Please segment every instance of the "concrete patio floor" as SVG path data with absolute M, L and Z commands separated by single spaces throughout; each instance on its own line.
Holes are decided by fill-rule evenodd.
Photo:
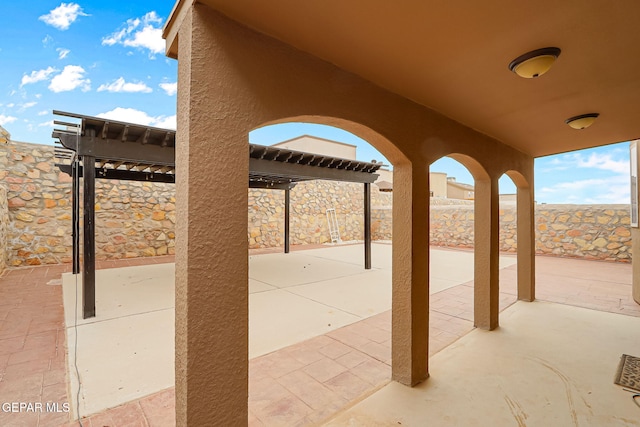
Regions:
M 67 336 L 69 363 L 71 390 L 78 390 L 77 368 L 82 381 L 79 414 L 91 415 L 167 388 L 174 385 L 174 263 L 98 270 L 96 276 L 96 317 L 82 320 L 80 276 L 63 274 L 63 290 Z M 391 245 L 375 244 L 372 249 L 373 269 L 363 270 L 363 245 L 347 245 L 313 249 L 287 254 L 281 253 L 249 256 L 249 359 L 255 358 L 336 330 L 389 310 L 391 306 Z M 473 279 L 473 253 L 438 250 L 434 249 L 432 255 L 432 294 Z M 501 257 L 503 267 L 515 264 L 515 257 Z M 78 403 L 76 393 L 72 393 L 71 409 L 75 416 Z M 296 365 L 291 360 L 288 365 L 293 371 Z M 381 362 L 389 364 L 386 356 Z M 385 332 L 384 342 L 390 339 Z
M 572 336 L 571 331 L 590 325 L 619 344 L 615 333 L 608 334 L 599 312 L 587 309 L 576 325 L 570 322 L 554 334 L 546 334 L 542 321 L 553 318 L 539 306 L 559 307 L 560 312 L 574 309 L 554 304 L 518 303 L 502 314 L 500 330 L 489 333 L 472 330 L 473 282 L 460 276 L 461 284 L 443 282 L 441 290 L 432 289 L 430 353 L 432 378 L 419 388 L 409 389 L 390 383 L 390 311 L 381 303 L 351 307 L 340 306 L 341 298 L 331 300 L 331 307 L 358 317 L 354 323 L 324 331 L 310 339 L 295 336 L 293 345 L 283 341 L 281 348 L 256 350 L 250 362 L 249 425 L 310 425 L 325 422 L 338 413 L 330 425 L 356 425 L 351 417 L 379 395 L 392 402 L 397 391 L 428 392 L 439 385 L 451 383 L 464 390 L 468 384 L 455 382 L 471 364 L 465 362 L 469 354 L 482 354 L 482 348 L 463 344 L 466 340 L 486 342 L 504 337 L 512 319 L 528 318 L 528 324 L 540 324 L 531 331 L 523 327 L 521 333 L 532 341 L 536 331 L 552 336 Z M 40 267 L 8 271 L 0 281 L 0 401 L 39 401 L 71 402 L 65 359 L 60 275 L 67 267 Z M 538 298 L 543 300 L 640 317 L 640 307 L 630 299 L 630 265 L 537 257 Z M 163 390 L 83 419 L 83 425 L 103 426 L 132 425 L 173 425 L 173 387 Z M 268 292 L 289 294 L 310 300 L 319 297 L 311 282 L 276 286 L 267 279 L 259 280 L 252 277 L 251 298 Z M 60 425 L 69 422 L 69 413 L 16 414 L 0 412 L 0 425 Z M 606 388 L 623 402 L 630 401 L 629 394 L 611 383 L 620 353 L 615 361 L 598 361 L 594 368 L 588 356 L 583 371 L 597 370 L 598 389 Z M 415 405 L 433 397 L 416 397 L 411 407 L 403 409 L 405 425 L 424 425 L 425 420 L 435 417 L 441 425 L 448 425 L 446 415 L 417 410 L 429 405 Z M 516 366 L 522 365 L 520 359 L 506 357 L 511 353 L 526 349 L 535 355 L 536 348 L 524 347 L 519 333 L 502 344 L 500 372 L 509 371 L 509 361 Z M 501 269 L 501 307 L 505 308 L 515 301 L 515 264 Z M 525 404 L 503 414 L 505 399 L 500 395 L 493 397 L 503 405 L 488 412 L 499 417 L 521 415 L 520 410 L 532 421 L 538 419 Z M 101 268 L 172 261 L 165 258 L 100 263 Z M 331 248 L 331 255 L 314 254 L 315 249 L 288 255 L 308 254 L 314 258 L 345 260 L 340 248 Z M 612 315 L 622 320 L 617 330 L 630 332 L 625 336 L 637 337 L 637 327 L 624 322 L 639 320 L 625 316 Z M 595 336 L 590 336 L 576 342 L 587 347 L 605 343 Z M 605 409 L 602 420 L 612 420 L 624 412 Z M 381 275 L 385 267 L 374 253 L 374 274 Z M 572 385 L 574 403 L 585 397 L 580 387 Z M 553 408 L 561 417 L 572 412 L 566 406 L 557 405 Z M 456 367 L 437 362 L 442 358 L 456 360 L 462 361 Z M 380 422 L 394 420 L 398 413 L 389 408 L 388 419 L 381 415 Z M 438 251 L 450 256 L 470 256 L 468 252 Z M 443 394 L 437 397 L 458 399 L 468 394 Z M 483 412 L 477 412 L 478 425 L 485 425 Z M 640 349 L 631 345 L 628 354 L 640 355 Z M 352 264 L 361 269 L 353 277 L 362 273 L 359 257 Z M 443 352 L 437 353 L 461 337 L 465 337 Z M 517 402 L 521 396 L 510 394 L 511 402 Z M 556 362 L 551 357 L 544 359 L 554 367 Z M 559 317 L 577 318 L 574 312 Z M 385 290 L 380 292 L 379 302 L 385 299 Z M 518 323 L 513 323 L 513 330 L 521 331 Z M 615 347 L 608 346 L 610 360 Z M 602 385 L 605 371 L 611 373 Z M 114 303 L 111 310 L 123 310 Z M 576 405 L 578 414 L 585 406 Z M 578 379 L 568 376 L 575 385 Z M 128 375 L 136 379 L 138 372 Z M 353 280 L 355 290 L 359 280 Z M 326 306 L 327 301 L 315 301 Z

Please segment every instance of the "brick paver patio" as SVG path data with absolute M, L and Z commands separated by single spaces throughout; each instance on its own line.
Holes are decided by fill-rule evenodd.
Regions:
M 314 425 L 369 395 L 390 381 L 390 340 L 391 316 L 389 311 L 331 332 L 254 359 L 250 360 L 249 426 L 288 425 Z M 70 270 L 68 266 L 11 269 L 0 278 L 0 402 L 71 402 L 67 395 L 66 352 L 60 274 Z M 640 306 L 631 299 L 631 265 L 546 257 L 537 257 L 537 299 L 640 317 Z M 473 283 L 469 282 L 431 295 L 430 355 L 436 353 L 473 329 Z M 83 419 L 83 426 L 171 426 L 175 425 L 174 408 L 174 389 L 170 388 L 146 397 Z M 9 413 L 0 411 L 0 426 L 78 426 L 78 422 L 70 423 L 66 412 Z M 501 270 L 500 306 L 503 310 L 516 300 L 515 283 L 516 265 Z M 98 269 L 174 261 L 172 257 L 151 258 L 98 262 Z

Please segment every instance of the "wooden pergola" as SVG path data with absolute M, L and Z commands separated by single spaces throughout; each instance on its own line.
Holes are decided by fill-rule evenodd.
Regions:
M 73 248 L 72 252 L 73 274 L 79 274 L 82 270 L 83 286 L 83 318 L 95 317 L 95 178 L 156 182 L 175 183 L 175 131 L 171 130 L 54 110 L 55 115 L 71 118 L 77 122 L 54 121 L 55 125 L 65 127 L 53 131 L 53 136 L 63 149 L 56 149 L 56 155 L 61 161 L 57 166 L 72 177 L 72 226 Z M 371 193 L 370 186 L 378 176 L 376 172 L 383 164 L 363 162 L 281 148 L 249 144 L 249 188 L 285 190 L 284 227 L 284 250 L 287 254 L 290 249 L 290 190 L 299 182 L 313 180 L 326 180 L 364 183 L 364 261 L 365 269 L 371 269 Z M 82 181 L 83 262 L 80 269 L 80 177 Z

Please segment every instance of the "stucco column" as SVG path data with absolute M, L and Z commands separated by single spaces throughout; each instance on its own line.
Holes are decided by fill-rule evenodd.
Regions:
M 247 424 L 248 372 L 248 273 L 247 220 L 248 138 L 240 121 L 243 105 L 233 83 L 226 79 L 232 66 L 224 55 L 223 48 L 217 42 L 214 30 L 202 15 L 207 14 L 207 7 L 197 4 L 186 11 L 179 33 L 178 94 L 176 154 L 176 385 L 176 425 L 202 426 L 211 425 L 238 426 Z
M 393 218 L 393 249 L 392 336 L 392 379 L 401 383 L 412 386 L 425 380 L 428 376 L 429 301 L 429 181 L 428 166 L 417 164 L 394 165 Z
M 638 185 L 638 171 L 640 163 L 640 153 L 639 144 L 640 140 L 635 140 L 630 142 L 631 183 L 631 226 L 630 226 L 632 242 L 632 298 L 640 305 L 640 228 L 633 222 L 640 222 L 637 218 L 637 206 L 640 199 L 640 185 Z
M 519 300 L 530 301 L 535 301 L 535 206 L 532 186 L 521 187 L 519 186 L 517 190 L 517 281 L 517 296 Z
M 636 303 L 640 304 L 640 261 L 640 257 L 635 254 L 640 254 L 640 229 L 636 228 L 631 228 L 632 248 L 634 256 L 632 260 L 632 296 Z
M 499 201 L 498 181 L 494 178 L 489 179 L 475 179 L 474 234 L 474 322 L 476 327 L 489 330 L 495 329 L 498 325 L 499 308 Z

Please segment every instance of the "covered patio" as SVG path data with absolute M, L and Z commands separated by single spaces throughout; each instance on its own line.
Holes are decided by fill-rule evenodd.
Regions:
M 446 155 L 462 162 L 475 178 L 475 237 L 473 301 L 473 325 L 489 331 L 500 327 L 500 279 L 498 242 L 499 224 L 498 179 L 506 173 L 517 184 L 517 288 L 518 307 L 536 300 L 534 233 L 533 161 L 535 157 L 639 138 L 638 103 L 640 83 L 636 75 L 640 59 L 632 53 L 640 41 L 634 27 L 640 5 L 631 1 L 611 5 L 545 1 L 525 5 L 500 1 L 487 3 L 431 2 L 294 2 L 286 0 L 264 3 L 224 0 L 178 1 L 165 28 L 168 56 L 178 59 L 178 132 L 176 136 L 177 198 L 176 283 L 176 424 L 205 424 L 212 419 L 222 425 L 242 425 L 248 421 L 249 370 L 248 355 L 248 271 L 245 236 L 246 191 L 235 183 L 218 195 L 201 176 L 213 165 L 227 181 L 236 182 L 249 172 L 244 152 L 249 131 L 261 126 L 296 121 L 335 125 L 367 140 L 394 165 L 391 358 L 391 379 L 410 388 L 426 381 L 426 388 L 444 373 L 429 363 L 430 328 L 429 221 L 429 164 Z M 539 54 L 544 67 L 522 78 L 514 70 Z M 550 331 L 541 327 L 539 338 L 516 322 L 511 326 L 521 339 L 542 340 Z M 567 125 L 568 119 L 586 115 L 597 120 L 592 127 Z M 640 301 L 640 274 L 633 278 L 635 299 Z M 541 304 L 532 304 L 533 315 L 546 316 Z M 214 147 L 224 148 L 224 155 L 212 158 Z M 635 328 L 625 326 L 624 336 L 632 336 Z M 596 319 L 593 326 L 607 323 Z

